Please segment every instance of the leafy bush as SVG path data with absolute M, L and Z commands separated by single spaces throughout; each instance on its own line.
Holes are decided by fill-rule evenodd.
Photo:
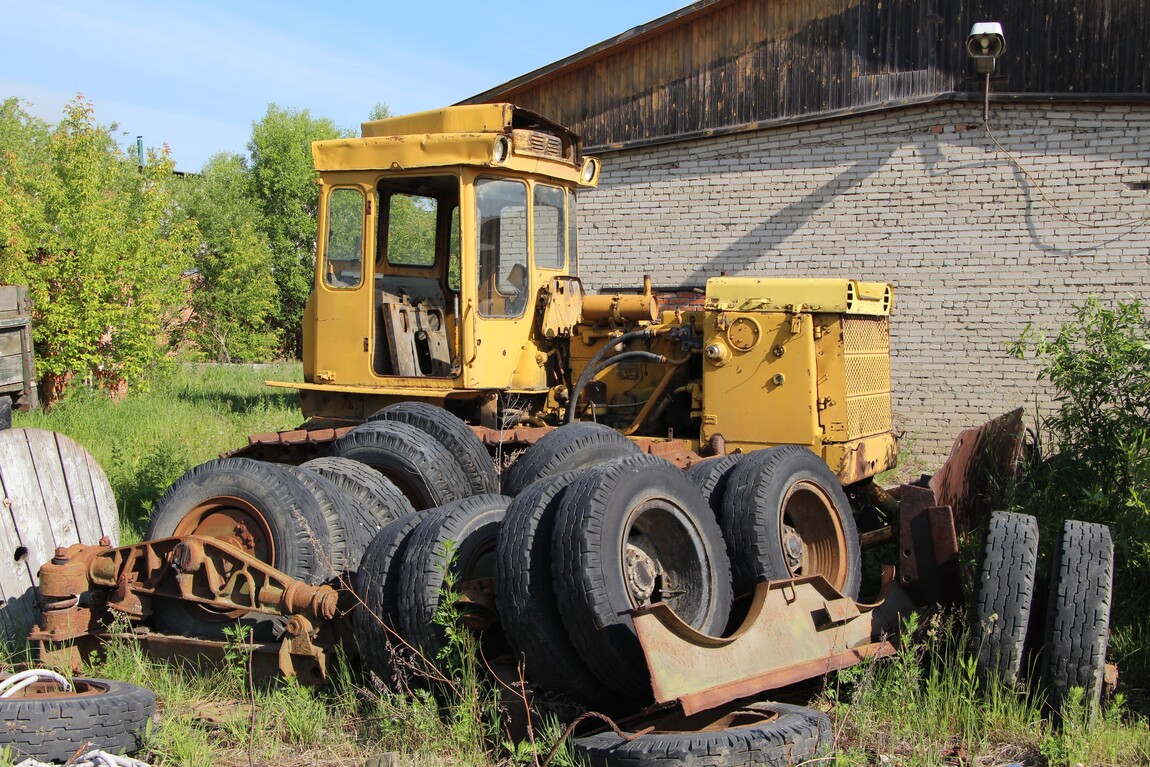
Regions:
M 1067 517 L 1111 525 L 1121 575 L 1115 582 L 1127 597 L 1145 600 L 1150 570 L 1150 429 L 1150 316 L 1141 301 L 1119 302 L 1111 309 L 1094 297 L 1075 309 L 1075 318 L 1064 324 L 1053 339 L 1030 326 L 1009 349 L 1018 358 L 1032 352 L 1039 365 L 1038 375 L 1053 386 L 1056 409 L 1039 419 L 1037 450 L 1028 463 L 1027 481 L 1021 500 L 1053 533 Z

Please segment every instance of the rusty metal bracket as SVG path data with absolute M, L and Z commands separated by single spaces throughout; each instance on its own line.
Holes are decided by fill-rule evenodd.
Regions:
M 780 687 L 854 665 L 866 659 L 892 654 L 896 648 L 886 639 L 897 634 L 902 617 L 916 608 L 896 583 L 887 588 L 882 603 L 862 606 L 838 593 L 821 575 L 758 584 L 747 616 L 738 630 L 729 637 L 714 637 L 700 633 L 681 621 L 664 603 L 634 611 L 633 621 L 650 670 L 655 701 L 662 703 L 678 700 L 687 716 L 744 697 Z

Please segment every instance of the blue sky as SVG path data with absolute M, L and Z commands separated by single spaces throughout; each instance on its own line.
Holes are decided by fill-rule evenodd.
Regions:
M 326 3 L 169 0 L 155 3 L 106 0 L 23 2 L 0 0 L 0 100 L 15 96 L 28 102 L 27 110 L 53 123 L 60 118 L 64 104 L 79 92 L 94 103 L 100 124 L 118 123 L 124 146 L 142 134 L 146 146 L 170 145 L 179 170 L 196 171 L 209 156 L 220 151 L 244 152 L 253 122 L 263 117 L 268 103 L 308 110 L 355 129 L 377 102 L 387 103 L 396 114 L 445 106 L 495 86 L 689 4 L 690 0 L 581 0 L 569 3 L 511 0 L 500 3 L 461 2 L 397 3 L 379 0 L 363 3 Z

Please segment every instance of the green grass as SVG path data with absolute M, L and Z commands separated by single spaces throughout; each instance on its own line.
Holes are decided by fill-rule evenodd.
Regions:
M 220 453 L 247 445 L 247 435 L 292 428 L 301 422 L 298 394 L 294 390 L 266 387 L 265 380 L 303 380 L 299 363 L 255 366 L 171 365 L 155 372 L 148 392 L 132 394 L 119 403 L 85 387 L 74 387 L 66 398 L 50 410 L 14 414 L 14 426 L 46 429 L 66 434 L 88 450 L 104 469 L 118 502 L 124 543 L 138 540 L 155 503 L 169 485 L 191 467 L 218 457 Z
M 208 670 L 171 666 L 149 659 L 132 639 L 110 644 L 105 658 L 91 661 L 87 673 L 141 684 L 157 692 L 161 712 L 141 757 L 156 765 L 365 764 L 374 756 L 394 751 L 400 764 L 452 765 L 537 764 L 563 730 L 553 717 L 519 744 L 499 731 L 497 697 L 467 653 L 466 635 L 457 635 L 460 655 L 448 689 L 402 696 L 385 689 L 343 661 L 335 662 L 332 683 L 318 692 L 282 682 L 260 687 L 249 682 L 246 657 L 237 645 L 224 669 Z M 1093 719 L 1072 702 L 1060 727 L 1056 727 L 1042 700 L 980 682 L 974 674 L 958 619 L 936 619 L 916 628 L 896 658 L 870 663 L 828 677 L 813 703 L 831 713 L 836 725 L 837 765 L 1001 765 L 1015 762 L 1033 766 L 1150 764 L 1150 732 L 1145 719 L 1118 697 Z M 173 366 L 153 378 L 152 389 L 118 403 L 80 389 L 48 413 L 16 414 L 16 425 L 62 431 L 86 447 L 105 468 L 119 501 L 129 540 L 140 533 L 150 511 L 168 484 L 192 466 L 245 444 L 248 434 L 294 427 L 302 420 L 294 391 L 264 388 L 264 379 L 299 380 L 299 365 L 253 367 Z M 1115 631 L 1111 658 L 1138 653 L 1150 639 L 1144 627 Z M 564 750 L 553 764 L 572 767 L 572 756 Z

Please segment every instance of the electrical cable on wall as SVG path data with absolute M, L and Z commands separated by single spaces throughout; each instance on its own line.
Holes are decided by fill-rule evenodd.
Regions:
M 1042 185 L 1019 159 L 998 140 L 990 125 L 990 77 L 994 70 L 995 62 L 1005 50 L 1005 38 L 1000 24 L 996 22 L 979 22 L 974 25 L 966 45 L 968 54 L 976 61 L 978 72 L 985 75 L 983 127 L 991 141 L 1023 175 L 1041 197 L 1060 217 L 1079 227 L 1098 229 L 1135 229 L 1150 220 L 1150 208 L 1141 216 L 1136 216 L 1120 222 L 1090 222 L 1078 220 L 1067 213 L 1047 195 Z

